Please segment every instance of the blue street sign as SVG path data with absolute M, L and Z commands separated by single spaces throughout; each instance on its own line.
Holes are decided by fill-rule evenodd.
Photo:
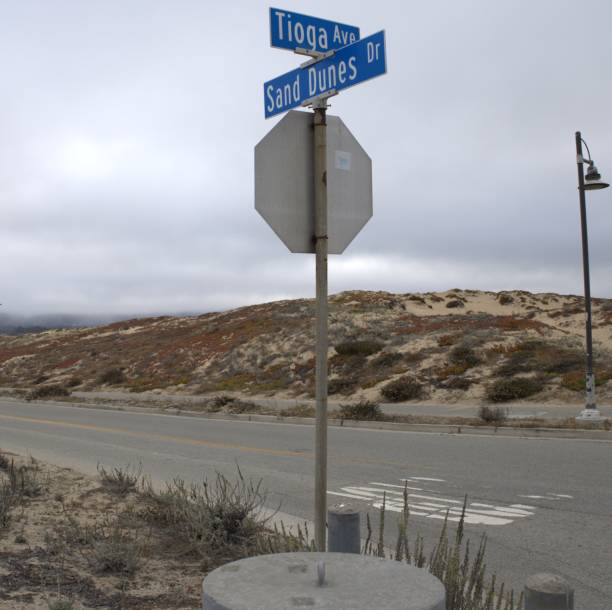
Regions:
M 330 50 L 338 49 L 358 41 L 360 37 L 359 28 L 348 25 L 275 8 L 270 8 L 270 24 L 271 46 L 292 51 L 298 49 L 306 51 L 326 52 Z
M 384 30 L 334 52 L 332 56 L 294 70 L 264 83 L 264 95 L 265 117 L 268 118 L 298 106 L 310 99 L 328 93 L 341 90 L 386 73 L 385 35 Z

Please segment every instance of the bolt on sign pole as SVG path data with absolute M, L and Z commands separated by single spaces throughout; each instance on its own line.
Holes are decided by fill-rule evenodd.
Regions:
M 327 223 L 327 181 L 326 170 L 327 152 L 326 129 L 326 114 L 327 102 L 324 98 L 313 104 L 314 116 L 313 134 L 314 140 L 314 185 L 315 207 L 315 237 L 316 275 L 316 342 L 315 383 L 316 413 L 315 468 L 315 543 L 318 551 L 322 552 L 326 550 L 327 475 L 327 410 L 328 378 L 328 246 Z

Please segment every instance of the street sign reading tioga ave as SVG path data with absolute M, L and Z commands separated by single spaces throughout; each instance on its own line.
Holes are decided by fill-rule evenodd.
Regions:
M 331 50 L 342 48 L 359 40 L 360 36 L 358 27 L 318 18 L 275 8 L 270 8 L 270 32 L 271 46 L 304 54 L 324 53 Z

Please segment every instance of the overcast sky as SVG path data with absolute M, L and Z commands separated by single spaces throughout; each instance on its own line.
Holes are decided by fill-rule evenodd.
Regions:
M 314 256 L 290 253 L 254 209 L 253 147 L 280 119 L 264 120 L 263 82 L 296 67 L 304 58 L 269 46 L 268 2 L 253 1 L 213 2 L 205 0 L 0 0 L 0 299 L 4 313 L 165 313 L 214 310 L 281 298 L 314 295 Z M 405 292 L 462 288 L 582 293 L 580 230 L 574 132 L 580 129 L 604 178 L 612 179 L 612 1 L 601 0 L 579 3 L 566 0 L 310 1 L 279 0 L 275 6 L 360 26 L 362 36 L 386 29 L 388 74 L 345 91 L 333 99 L 330 113 L 339 115 L 373 159 L 374 216 L 342 256 L 330 256 L 330 291 L 365 289 Z M 587 194 L 593 295 L 612 297 L 612 189 Z

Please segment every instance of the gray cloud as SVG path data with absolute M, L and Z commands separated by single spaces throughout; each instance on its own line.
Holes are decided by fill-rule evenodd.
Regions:
M 314 294 L 314 263 L 309 255 L 290 255 L 253 209 L 253 147 L 276 122 L 263 120 L 262 82 L 296 66 L 301 58 L 269 47 L 267 3 L 243 1 L 229 5 L 197 1 L 23 1 L 0 8 L 0 269 L 1 300 L 6 311 L 148 313 L 215 309 L 280 298 Z M 411 291 L 465 287 L 488 289 L 524 288 L 537 291 L 582 292 L 580 237 L 573 132 L 581 128 L 603 175 L 612 179 L 612 82 L 609 77 L 611 5 L 607 0 L 595 0 L 586 7 L 565 1 L 440 2 L 417 5 L 390 1 L 361 6 L 353 2 L 287 1 L 286 8 L 359 25 L 364 35 L 386 28 L 389 74 L 333 97 L 331 113 L 340 115 L 374 160 L 374 217 L 342 257 L 331 257 L 330 288 Z M 588 194 L 593 293 L 612 298 L 612 195 L 612 190 Z M 577 48 L 575 29 L 589 17 L 588 34 Z

